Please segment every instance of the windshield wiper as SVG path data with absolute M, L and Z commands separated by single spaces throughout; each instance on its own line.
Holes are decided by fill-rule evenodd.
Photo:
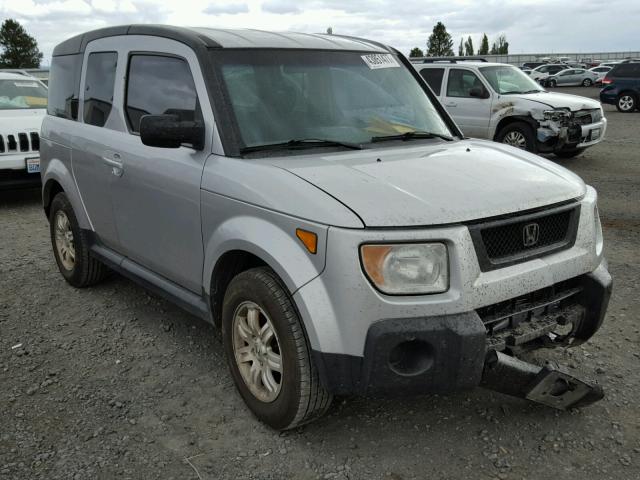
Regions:
M 380 142 L 396 140 L 401 140 L 405 141 L 415 139 L 427 139 L 440 138 L 447 141 L 451 141 L 454 139 L 452 137 L 442 134 L 432 132 L 420 131 L 411 131 L 400 134 L 384 136 L 375 136 L 371 138 L 371 142 Z
M 269 144 L 249 146 L 241 149 L 241 153 L 248 153 L 258 151 L 285 149 L 293 149 L 316 148 L 338 146 L 356 150 L 360 150 L 363 149 L 362 145 L 356 143 L 346 142 L 336 140 L 308 138 L 309 139 L 293 139 L 286 142 L 282 142 Z

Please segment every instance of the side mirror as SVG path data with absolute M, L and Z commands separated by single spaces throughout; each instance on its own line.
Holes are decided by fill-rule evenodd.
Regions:
M 484 89 L 480 87 L 474 87 L 469 90 L 469 93 L 470 97 L 484 99 L 489 98 L 489 96 L 488 92 Z
M 149 146 L 164 148 L 178 148 L 185 143 L 193 145 L 193 149 L 200 150 L 204 149 L 204 139 L 205 131 L 203 123 L 198 121 L 190 121 L 180 120 L 179 115 L 165 114 L 163 115 L 145 115 L 141 117 L 140 124 L 140 136 L 143 144 Z

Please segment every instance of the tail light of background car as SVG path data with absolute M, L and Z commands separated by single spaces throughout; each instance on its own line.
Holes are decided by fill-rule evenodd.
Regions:
M 607 85 L 613 83 L 613 80 L 610 78 L 606 76 L 605 76 L 602 81 L 603 86 L 604 85 Z

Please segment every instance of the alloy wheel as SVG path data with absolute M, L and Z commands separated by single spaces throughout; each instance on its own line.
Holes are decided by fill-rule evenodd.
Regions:
M 272 402 L 278 397 L 283 383 L 283 360 L 278 337 L 271 320 L 264 310 L 254 302 L 248 301 L 240 304 L 234 312 L 232 328 L 233 346 L 235 361 L 244 382 L 252 394 L 259 400 L 266 403 Z
M 503 139 L 503 143 L 520 149 L 526 150 L 526 139 L 524 135 L 520 132 L 515 130 L 509 132 L 505 135 Z
M 73 232 L 71 228 L 71 224 L 67 215 L 64 211 L 58 210 L 55 215 L 54 219 L 55 225 L 55 244 L 59 259 L 65 269 L 69 271 L 73 270 L 75 265 L 76 253 Z
M 621 110 L 625 111 L 629 111 L 633 109 L 634 107 L 634 100 L 632 96 L 628 95 L 622 95 L 618 101 L 618 104 Z

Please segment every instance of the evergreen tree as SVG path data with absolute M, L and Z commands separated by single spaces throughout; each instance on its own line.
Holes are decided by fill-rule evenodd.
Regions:
M 458 55 L 460 56 L 464 56 L 464 46 L 463 42 L 464 42 L 463 38 L 461 38 L 458 50 Z
M 450 34 L 447 32 L 446 28 L 442 22 L 438 22 L 434 27 L 432 33 L 429 37 L 427 43 L 427 56 L 454 56 L 454 53 L 452 49 L 453 45 L 453 41 Z
M 16 21 L 12 19 L 6 19 L 0 28 L 0 48 L 2 52 L 0 55 L 0 68 L 38 68 L 42 60 L 43 54 L 39 51 L 36 40 L 26 32 L 26 30 Z
M 474 48 L 472 40 L 473 39 L 469 36 L 467 41 L 466 41 L 464 45 L 465 49 L 465 55 L 468 56 L 474 56 Z
M 410 57 L 423 57 L 424 55 L 424 53 L 421 48 L 415 47 L 410 51 L 409 56 Z
M 485 55 L 489 54 L 489 43 L 488 38 L 486 34 L 483 34 L 480 47 L 478 51 L 478 55 Z

